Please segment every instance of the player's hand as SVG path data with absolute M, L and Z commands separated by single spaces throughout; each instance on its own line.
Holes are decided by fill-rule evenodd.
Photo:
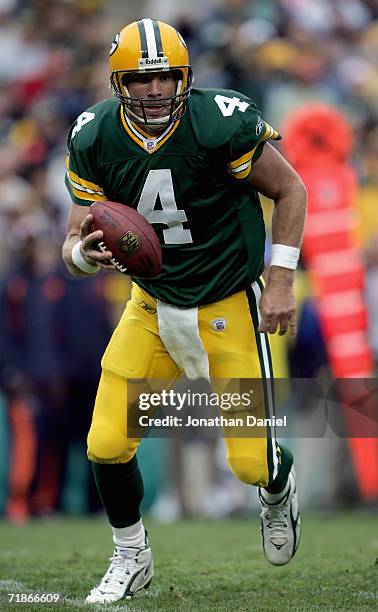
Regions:
M 88 214 L 81 223 L 79 237 L 81 241 L 80 251 L 84 259 L 91 265 L 98 264 L 101 268 L 108 269 L 115 269 L 109 260 L 112 256 L 112 252 L 107 250 L 103 252 L 99 249 L 98 244 L 102 240 L 103 236 L 102 230 L 91 231 L 91 227 L 93 220 L 93 214 Z
M 265 290 L 263 290 L 259 305 L 261 320 L 258 329 L 259 332 L 267 332 L 272 334 L 278 331 L 279 335 L 283 335 L 289 330 L 291 336 L 295 336 L 297 331 L 296 312 L 295 301 L 293 291 L 293 273 L 289 270 L 281 268 L 274 268 L 279 271 L 277 273 L 271 269 Z

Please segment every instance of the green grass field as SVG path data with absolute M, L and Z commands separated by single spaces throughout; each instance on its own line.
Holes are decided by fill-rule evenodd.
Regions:
M 102 606 L 85 606 L 87 610 L 115 611 L 128 609 L 134 611 L 218 611 L 243 612 L 331 610 L 357 611 L 378 609 L 378 518 L 368 514 L 349 513 L 305 516 L 301 546 L 291 565 L 279 568 L 271 566 L 264 560 L 260 545 L 257 516 L 247 520 L 185 521 L 169 525 L 156 524 L 146 521 L 155 558 L 156 574 L 149 589 L 131 601 Z M 112 552 L 109 532 L 104 519 L 77 519 L 62 518 L 33 522 L 23 527 L 13 527 L 6 523 L 0 523 L 0 610 L 78 610 L 84 608 L 84 597 L 107 567 L 107 558 Z M 10 604 L 8 595 L 12 593 L 60 593 L 59 604 Z

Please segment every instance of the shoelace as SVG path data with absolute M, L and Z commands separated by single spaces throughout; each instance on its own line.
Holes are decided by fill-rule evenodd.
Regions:
M 285 538 L 286 535 L 284 530 L 287 529 L 288 524 L 287 517 L 287 510 L 282 508 L 269 508 L 264 514 L 264 519 L 267 527 L 272 530 L 270 537 L 271 541 L 278 538 Z
M 126 576 L 129 576 L 133 570 L 137 568 L 137 563 L 132 559 L 127 559 L 120 555 L 115 554 L 109 558 L 111 565 L 98 586 L 96 586 L 94 590 L 98 590 L 104 593 L 113 593 L 115 588 L 118 590 L 118 584 L 124 584 Z

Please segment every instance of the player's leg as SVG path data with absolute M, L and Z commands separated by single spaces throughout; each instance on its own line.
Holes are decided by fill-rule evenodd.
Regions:
M 97 394 L 91 429 L 88 436 L 88 455 L 92 462 L 97 487 L 112 529 L 115 551 L 109 568 L 99 584 L 92 590 L 87 599 L 87 603 L 106 603 L 129 597 L 142 588 L 147 587 L 153 574 L 153 565 L 151 552 L 143 525 L 139 509 L 143 496 L 143 482 L 137 461 L 136 453 L 140 440 L 128 436 L 127 423 L 128 419 L 127 408 L 135 399 L 127 395 L 133 393 L 136 399 L 140 391 L 140 385 L 129 380 L 151 378 L 174 379 L 180 371 L 166 352 L 157 333 L 157 322 L 153 307 L 148 311 L 143 306 L 139 291 L 134 289 L 132 298 L 109 344 L 102 361 L 103 370 Z
M 291 451 L 276 442 L 274 428 L 269 426 L 254 430 L 254 437 L 226 437 L 228 465 L 237 478 L 244 482 L 258 486 L 262 505 L 262 524 L 264 551 L 269 561 L 275 564 L 287 563 L 292 557 L 298 545 L 300 524 L 298 516 L 295 490 L 294 475 L 290 475 L 293 461 Z M 250 290 L 237 294 L 218 303 L 201 308 L 199 316 L 201 337 L 209 358 L 212 379 L 261 379 L 262 402 L 256 404 L 261 413 L 255 416 L 270 418 L 274 415 L 273 375 L 267 334 L 257 334 L 258 318 L 258 305 L 262 284 L 255 283 Z M 213 322 L 219 319 L 225 320 L 219 332 Z M 293 521 L 290 517 L 290 507 L 293 512 Z
M 85 603 L 109 603 L 132 595 L 138 590 L 149 584 L 153 574 L 153 565 L 152 556 L 140 514 L 140 506 L 144 493 L 142 477 L 139 468 L 136 455 L 139 439 L 128 440 L 126 433 L 127 379 L 107 371 L 103 371 L 98 390 L 93 421 L 88 440 L 88 453 L 91 460 L 97 489 L 111 527 L 115 549 L 108 569 L 100 582 L 90 591 Z
M 264 552 L 268 561 L 275 565 L 284 565 L 290 561 L 298 548 L 301 532 L 301 519 L 298 506 L 295 472 L 293 465 L 293 458 L 290 450 L 283 446 L 275 443 L 275 431 L 267 431 L 268 448 L 270 441 L 274 445 L 278 454 L 278 462 L 277 475 L 273 464 L 273 478 L 269 479 L 268 486 L 259 486 L 259 498 L 261 506 L 261 529 Z M 268 412 L 274 414 L 273 370 L 269 344 L 268 334 L 261 334 L 256 332 L 255 336 L 260 359 L 262 378 L 266 385 L 266 400 Z M 247 292 L 254 329 L 258 327 L 260 315 L 258 305 L 264 285 L 262 281 L 258 279 Z

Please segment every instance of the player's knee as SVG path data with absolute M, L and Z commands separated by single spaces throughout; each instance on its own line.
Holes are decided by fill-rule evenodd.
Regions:
M 258 458 L 253 456 L 228 456 L 227 460 L 228 466 L 232 473 L 241 481 L 247 484 L 259 486 L 267 486 L 269 479 L 268 468 L 265 462 Z
M 114 428 L 107 426 L 103 426 L 99 427 L 92 427 L 89 433 L 87 442 L 88 446 L 88 456 L 90 460 L 97 462 L 109 462 L 118 460 L 124 456 L 126 448 L 126 441 L 125 436 Z

